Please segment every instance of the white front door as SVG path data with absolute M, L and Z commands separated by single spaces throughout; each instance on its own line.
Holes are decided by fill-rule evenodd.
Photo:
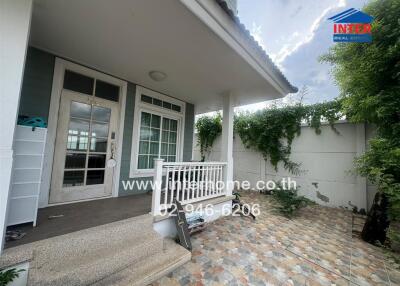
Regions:
M 111 196 L 112 192 L 114 166 L 113 162 L 116 144 L 118 120 L 119 116 L 119 103 L 63 89 L 61 95 L 55 149 L 49 203 L 62 203 Z

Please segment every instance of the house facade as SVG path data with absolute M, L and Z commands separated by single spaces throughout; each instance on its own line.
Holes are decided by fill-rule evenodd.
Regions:
M 167 212 L 175 198 L 186 204 L 194 204 L 214 200 L 216 208 L 230 204 L 232 189 L 215 187 L 215 182 L 232 180 L 232 168 L 233 107 L 278 98 L 297 90 L 288 81 L 238 21 L 234 1 L 195 0 L 167 1 L 88 1 L 6 0 L 1 3 L 0 30 L 2 51 L 1 56 L 1 117 L 2 131 L 1 154 L 0 229 L 2 250 L 4 246 L 6 227 L 25 223 L 34 223 L 39 231 L 41 226 L 36 220 L 37 213 L 47 208 L 115 198 L 128 197 L 134 202 L 136 195 L 150 192 L 152 213 L 142 217 L 65 235 L 6 249 L 2 255 L 0 268 L 23 264 L 29 271 L 29 284 L 55 285 L 67 281 L 77 270 L 72 266 L 58 276 L 46 277 L 44 265 L 48 265 L 50 273 L 56 269 L 50 249 L 65 249 L 68 255 L 53 258 L 65 261 L 79 261 L 84 251 L 88 260 L 80 277 L 70 285 L 90 284 L 111 276 L 117 269 L 135 265 L 147 257 L 153 257 L 163 251 L 180 252 L 173 248 L 164 249 L 162 237 L 174 234 L 174 225 Z M 194 115 L 221 109 L 224 115 L 222 141 L 224 149 L 218 162 L 192 162 Z M 109 264 L 94 259 L 100 254 L 106 257 L 106 247 L 120 249 L 123 238 L 136 255 L 125 255 L 111 272 Z M 214 187 L 179 188 L 163 186 L 166 181 L 210 181 Z M 159 274 L 178 266 L 188 259 L 187 253 L 183 253 L 172 265 L 152 266 Z M 28 120 L 43 120 L 43 126 L 33 128 Z M 99 267 L 105 271 L 92 276 L 86 273 Z M 89 241 L 91 246 L 87 248 L 75 241 Z M 124 278 L 135 276 L 142 283 L 150 281 L 148 277 L 141 280 L 131 273 Z M 68 244 L 76 243 L 76 250 L 73 254 Z M 104 244 L 111 234 L 114 244 Z M 35 256 L 42 247 L 48 249 Z M 141 245 L 147 241 L 152 241 L 151 245 Z

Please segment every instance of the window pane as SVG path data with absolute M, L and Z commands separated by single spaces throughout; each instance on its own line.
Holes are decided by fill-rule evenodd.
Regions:
M 148 96 L 144 95 L 141 95 L 141 101 L 152 104 L 152 98 Z
M 169 124 L 170 120 L 166 118 L 163 118 L 163 130 L 169 130 Z
M 111 109 L 98 106 L 93 106 L 93 111 L 92 120 L 105 122 L 109 122 L 110 121 Z
M 172 110 L 179 112 L 181 111 L 181 107 L 177 105 L 172 104 Z
M 162 142 L 168 142 L 169 134 L 169 132 L 167 131 L 162 131 Z
M 177 133 L 175 132 L 170 132 L 169 137 L 169 143 L 176 143 L 177 135 Z
M 98 123 L 92 122 L 92 136 L 95 137 L 108 137 L 108 123 Z
M 162 143 L 161 148 L 161 155 L 167 155 L 168 153 L 168 144 L 164 143 Z
M 176 153 L 176 144 L 169 144 L 169 155 L 175 155 Z
M 158 99 L 154 98 L 153 99 L 153 104 L 158 106 L 162 106 L 162 101 Z
M 85 120 L 71 118 L 70 120 L 67 141 L 67 150 L 83 151 L 87 150 L 88 146 L 88 140 L 89 122 Z
M 66 158 L 65 165 L 65 169 L 74 169 L 85 168 L 86 158 L 86 154 L 67 153 Z
M 63 87 L 66 89 L 90 95 L 94 94 L 93 93 L 94 79 L 74 72 L 67 70 L 65 72 L 64 78 L 64 82 Z
M 90 144 L 90 151 L 95 152 L 106 152 L 107 150 L 107 138 L 99 138 L 91 137 Z
M 171 109 L 171 103 L 163 101 L 163 107 L 167 109 Z
M 164 162 L 168 162 L 168 156 L 161 156 L 161 159 L 164 159 Z
M 142 112 L 141 119 L 141 126 L 150 126 L 151 116 L 151 114 L 144 112 Z
M 160 131 L 159 129 L 151 128 L 151 135 L 150 140 L 153 141 L 157 141 L 157 143 L 160 139 Z
M 158 156 L 149 156 L 149 167 L 147 168 L 151 169 L 154 168 L 154 159 L 158 158 Z
M 152 142 L 151 144 L 150 142 L 150 154 L 158 155 L 159 153 L 159 145 L 158 141 L 157 143 Z
M 151 127 L 160 128 L 161 117 L 157 115 L 155 115 L 153 114 L 151 118 Z
M 139 155 L 138 158 L 138 169 L 147 169 L 148 167 L 148 157 L 150 156 L 143 155 Z
M 144 141 L 140 141 L 139 144 L 139 154 L 149 154 L 149 143 Z
M 170 130 L 173 131 L 177 131 L 177 120 L 172 120 L 171 118 L 170 123 Z
M 70 115 L 71 117 L 75 117 L 83 119 L 90 119 L 91 113 L 91 105 L 73 101 L 71 102 Z
M 140 132 L 140 140 L 149 140 L 150 138 L 150 128 L 146 127 L 141 127 Z
M 175 156 L 168 156 L 168 162 L 175 162 Z
M 86 185 L 104 184 L 104 170 L 90 170 L 88 171 L 87 172 Z
M 88 166 L 88 168 L 105 168 L 106 156 L 105 154 L 92 154 L 94 155 L 89 155 Z
M 115 85 L 111 84 L 98 80 L 96 80 L 96 87 L 95 96 L 101 98 L 113 101 L 118 102 L 119 98 L 119 87 Z
M 64 174 L 63 183 L 63 187 L 81 186 L 84 182 L 84 171 L 65 171 Z

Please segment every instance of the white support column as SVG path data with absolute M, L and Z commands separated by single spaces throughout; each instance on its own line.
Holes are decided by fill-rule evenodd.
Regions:
M 161 210 L 160 206 L 161 202 L 162 180 L 162 173 L 163 163 L 164 159 L 162 159 L 156 158 L 158 159 L 154 159 L 155 172 L 153 180 L 153 184 L 154 188 L 152 194 L 152 215 L 155 216 L 160 214 L 160 210 Z
M 19 103 L 20 94 L 30 27 L 32 7 L 32 0 L 1 0 L 0 3 L 0 128 L 1 132 L 0 149 L 0 255 L 3 249 L 7 217 L 8 196 L 10 188 L 11 172 L 13 161 L 13 139 Z
M 234 98 L 232 93 L 229 93 L 223 96 L 223 111 L 222 130 L 221 153 L 221 162 L 227 162 L 225 173 L 225 185 L 226 195 L 231 195 L 233 190 L 233 186 L 231 183 L 233 179 L 233 131 L 234 109 Z

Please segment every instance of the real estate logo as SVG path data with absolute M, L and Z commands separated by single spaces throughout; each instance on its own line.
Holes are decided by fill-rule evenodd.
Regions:
M 373 21 L 373 17 L 372 17 L 367 14 L 353 8 L 352 8 L 331 17 L 327 19 L 334 21 L 333 30 L 333 42 L 372 42 L 371 29 L 371 22 Z

